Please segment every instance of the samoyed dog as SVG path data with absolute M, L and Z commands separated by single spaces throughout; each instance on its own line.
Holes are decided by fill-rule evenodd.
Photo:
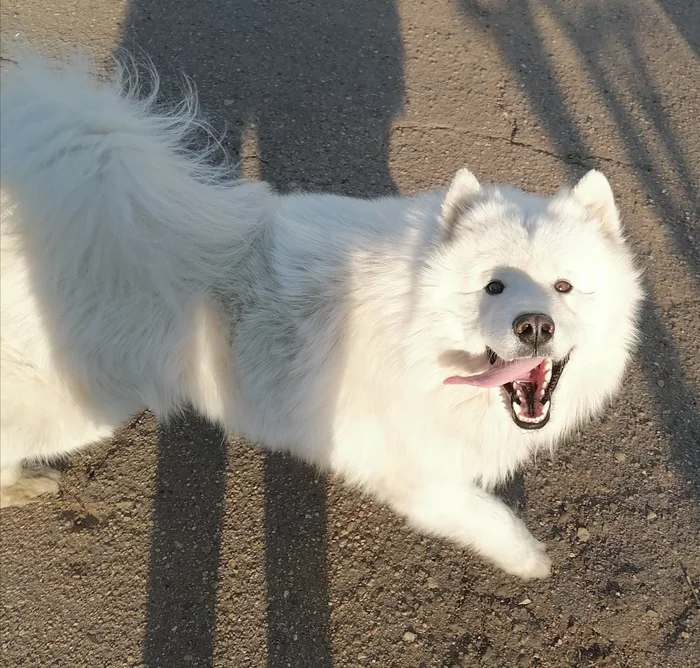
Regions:
M 1 89 L 1 145 L 2 210 L 1 505 L 19 504 L 58 488 L 57 475 L 46 463 L 107 436 L 130 415 L 147 408 L 164 418 L 190 405 L 212 420 L 272 450 L 287 450 L 313 465 L 332 471 L 389 505 L 418 530 L 458 542 L 509 573 L 524 578 L 547 578 L 552 565 L 542 544 L 491 490 L 542 448 L 553 448 L 567 433 L 601 411 L 619 387 L 635 341 L 642 290 L 633 255 L 624 238 L 611 187 L 601 172 L 590 171 L 576 184 L 546 197 L 507 186 L 482 184 L 464 168 L 446 188 L 413 196 L 364 200 L 321 194 L 278 195 L 265 183 L 231 180 L 225 167 L 211 167 L 208 153 L 189 150 L 191 133 L 202 126 L 192 94 L 170 112 L 156 106 L 157 76 L 149 77 L 148 95 L 124 67 L 101 83 L 88 63 L 75 59 L 60 63 L 25 55 L 3 73 Z

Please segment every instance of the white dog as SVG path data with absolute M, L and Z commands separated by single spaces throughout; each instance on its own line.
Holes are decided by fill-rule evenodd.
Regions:
M 235 181 L 183 147 L 190 132 L 201 125 L 191 98 L 171 113 L 156 110 L 154 93 L 144 98 L 123 71 L 102 85 L 81 60 L 63 66 L 26 56 L 3 75 L 1 90 L 2 262 L 1 445 L 2 505 L 17 504 L 58 488 L 56 472 L 36 465 L 107 436 L 128 416 L 147 407 L 164 417 L 190 404 L 212 420 L 271 449 L 287 449 L 310 463 L 333 471 L 387 503 L 418 529 L 456 541 L 512 574 L 525 578 L 549 576 L 551 564 L 543 546 L 490 490 L 522 465 L 540 447 L 550 448 L 570 430 L 601 410 L 618 388 L 633 346 L 641 294 L 639 273 L 623 236 L 611 188 L 602 173 L 591 171 L 575 186 L 547 198 L 499 185 L 481 185 L 467 169 L 457 173 L 449 188 L 412 197 L 363 200 L 316 194 L 276 195 L 267 184 Z

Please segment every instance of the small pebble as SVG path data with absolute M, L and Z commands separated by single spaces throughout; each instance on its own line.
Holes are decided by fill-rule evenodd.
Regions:
M 625 463 L 627 458 L 625 453 L 620 452 L 616 452 L 614 455 L 615 460 L 619 463 Z
M 658 516 L 657 515 L 653 510 L 651 510 L 647 513 L 646 518 L 648 520 L 653 520 L 657 519 Z
M 583 543 L 587 542 L 590 538 L 590 533 L 587 528 L 583 527 L 582 527 L 577 530 L 577 537 L 579 541 Z
M 528 597 L 526 597 L 520 601 L 518 605 L 522 606 L 526 606 L 531 604 L 532 602 L 532 600 Z
M 651 608 L 646 611 L 646 615 L 651 618 L 657 618 L 659 617 L 659 613 Z
M 494 592 L 494 595 L 500 598 L 504 598 L 509 596 L 510 592 L 510 587 L 506 584 L 500 584 Z
M 658 387 L 663 388 L 665 386 L 665 382 L 661 379 L 657 381 L 657 383 Z
M 406 631 L 403 635 L 403 641 L 407 643 L 413 643 L 416 639 L 416 635 L 410 631 Z
M 431 576 L 427 578 L 427 587 L 430 589 L 436 589 L 440 586 L 439 585 L 437 581 L 434 577 Z

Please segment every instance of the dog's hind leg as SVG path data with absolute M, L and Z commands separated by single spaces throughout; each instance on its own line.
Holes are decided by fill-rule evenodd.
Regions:
M 58 492 L 60 473 L 47 467 L 46 463 L 110 435 L 113 428 L 93 418 L 94 408 L 86 401 L 78 401 L 53 374 L 41 371 L 29 362 L 20 363 L 19 357 L 11 355 L 3 349 L 0 390 L 0 507 L 25 504 L 40 496 Z
M 109 435 L 111 430 L 97 428 L 85 419 L 80 425 L 76 415 L 69 416 L 68 423 L 76 430 L 69 433 L 63 430 L 64 425 L 57 421 L 52 424 L 51 419 L 39 409 L 32 414 L 27 414 L 27 423 L 23 425 L 12 424 L 12 434 L 8 430 L 4 417 L 0 439 L 0 508 L 15 505 L 23 505 L 42 495 L 58 493 L 59 489 L 60 473 L 44 464 L 50 460 L 58 458 Z M 33 435 L 37 437 L 30 441 L 17 436 Z M 26 428 L 27 434 L 18 434 L 22 427 Z
M 27 467 L 15 466 L 0 468 L 0 508 L 15 505 L 23 505 L 42 495 L 49 494 L 56 494 L 59 490 L 59 483 L 60 475 L 58 471 L 44 466 Z

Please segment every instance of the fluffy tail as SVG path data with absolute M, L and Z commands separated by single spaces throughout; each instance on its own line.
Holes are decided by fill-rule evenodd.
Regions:
M 232 269 L 264 220 L 270 194 L 266 184 L 231 181 L 224 168 L 209 166 L 210 150 L 194 152 L 185 149 L 195 132 L 203 127 L 191 89 L 183 102 L 168 112 L 157 108 L 158 76 L 149 69 L 149 92 L 142 96 L 139 78 L 120 65 L 114 76 L 100 83 L 86 60 L 76 58 L 61 64 L 22 54 L 3 73 L 0 88 L 0 172 L 4 194 L 18 207 L 14 215 L 3 215 L 3 232 L 10 227 L 28 240 L 45 261 L 55 265 L 56 277 L 78 271 L 81 285 L 99 278 L 100 285 L 118 285 L 129 291 L 145 288 L 174 304 L 190 291 L 199 291 L 213 285 Z

